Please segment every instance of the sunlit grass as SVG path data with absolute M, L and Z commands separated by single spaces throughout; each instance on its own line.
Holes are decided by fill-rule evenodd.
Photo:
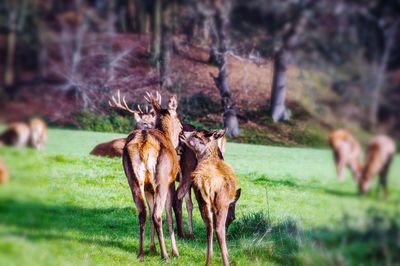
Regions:
M 117 265 L 136 264 L 138 222 L 130 191 L 119 159 L 98 158 L 88 155 L 93 145 L 121 135 L 65 130 L 51 129 L 47 148 L 42 154 L 30 149 L 0 148 L 0 156 L 5 158 L 11 173 L 11 182 L 0 189 L 0 265 Z M 237 206 L 237 220 L 230 228 L 228 239 L 231 261 L 237 265 L 294 264 L 331 264 L 363 262 L 367 264 L 373 263 L 368 252 L 375 251 L 370 246 L 369 232 L 373 215 L 368 210 L 385 213 L 384 220 L 399 213 L 400 189 L 400 162 L 397 156 L 390 172 L 390 198 L 385 200 L 376 195 L 375 189 L 363 198 L 357 196 L 355 184 L 348 175 L 345 183 L 339 183 L 336 178 L 330 151 L 321 149 L 286 148 L 228 143 L 226 160 L 233 166 L 238 176 L 242 194 Z M 180 258 L 171 258 L 168 264 L 177 265 L 204 264 L 206 247 L 204 225 L 196 208 L 194 212 L 195 240 L 178 240 Z M 146 254 L 144 265 L 160 265 L 160 256 Z M 219 249 L 215 241 L 213 264 L 221 264 Z M 382 255 L 383 259 L 395 261 L 397 257 L 389 250 L 389 255 Z M 384 245 L 385 241 L 377 239 L 377 249 Z M 146 246 L 147 251 L 149 242 L 147 237 Z M 363 236 L 364 228 L 368 234 Z

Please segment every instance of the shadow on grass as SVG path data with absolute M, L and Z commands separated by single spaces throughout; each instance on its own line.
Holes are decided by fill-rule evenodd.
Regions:
M 357 192 L 357 191 L 352 192 L 346 191 L 335 190 L 312 184 L 302 183 L 297 182 L 296 180 L 290 179 L 271 179 L 263 175 L 251 180 L 254 184 L 267 186 L 270 187 L 277 187 L 282 186 L 290 188 L 292 188 L 300 190 L 308 190 L 324 192 L 324 193 L 336 196 L 353 198 L 359 196 Z
M 367 212 L 365 221 L 360 224 L 347 216 L 343 217 L 342 226 L 333 229 L 326 227 L 317 227 L 306 230 L 302 230 L 294 220 L 289 219 L 277 224 L 272 224 L 266 215 L 262 212 L 250 213 L 242 217 L 232 224 L 229 236 L 230 241 L 236 241 L 236 257 L 247 257 L 249 261 L 256 261 L 269 260 L 282 265 L 316 264 L 341 265 L 345 264 L 356 265 L 398 265 L 400 261 L 400 220 L 398 214 L 390 214 L 372 209 Z
M 58 205 L 51 205 L 21 201 L 9 199 L 0 201 L 0 224 L 12 227 L 12 230 L 8 232 L 13 235 L 20 235 L 32 240 L 56 240 L 75 241 L 84 243 L 95 244 L 107 247 L 117 247 L 125 251 L 132 252 L 136 252 L 138 247 L 138 232 L 139 228 L 137 214 L 134 207 L 116 208 L 83 208 L 78 206 Z M 206 242 L 205 225 L 200 221 L 194 220 L 193 225 L 196 238 L 190 241 L 190 242 L 204 245 Z M 146 228 L 145 248 L 150 244 L 150 223 L 147 219 Z M 166 241 L 169 241 L 167 225 L 164 214 L 163 227 Z M 158 241 L 156 235 L 156 244 L 158 250 Z
M 356 224 L 348 218 L 344 218 L 341 226 L 333 229 L 325 227 L 317 227 L 306 230 L 302 230 L 294 220 L 289 219 L 276 224 L 271 223 L 270 219 L 262 212 L 254 213 L 249 213 L 236 220 L 229 229 L 228 241 L 233 258 L 244 258 L 248 261 L 273 262 L 283 265 L 289 265 L 308 264 L 301 260 L 305 258 L 312 261 L 319 256 L 319 261 L 323 264 L 400 264 L 400 223 L 399 216 L 385 214 L 378 211 L 370 211 L 366 216 L 367 220 L 362 222 L 363 226 Z M 74 241 L 108 247 L 115 247 L 130 253 L 136 253 L 137 249 L 138 224 L 134 208 L 84 208 L 76 206 L 49 205 L 12 200 L 0 201 L 0 224 L 10 227 L 10 231 L 6 234 L 22 236 L 33 241 Z M 204 226 L 202 222 L 194 220 L 196 239 L 189 242 L 197 246 L 206 247 L 206 240 Z M 146 252 L 149 242 L 149 230 L 147 230 L 146 243 Z M 315 253 L 309 254 L 310 249 Z M 149 254 L 155 256 L 159 254 Z
M 23 202 L 12 200 L 0 201 L 0 223 L 11 226 L 15 228 L 9 233 L 16 234 L 20 234 L 30 239 L 35 240 L 43 239 L 50 240 L 56 240 L 56 239 L 76 241 L 97 244 L 104 246 L 116 246 L 127 251 L 133 251 L 136 244 L 132 242 L 132 245 L 127 245 L 118 240 L 135 235 L 134 229 L 137 224 L 137 218 L 132 208 L 82 208 L 73 206 L 53 205 L 46 205 L 37 203 Z M 78 234 L 73 233 L 78 232 Z

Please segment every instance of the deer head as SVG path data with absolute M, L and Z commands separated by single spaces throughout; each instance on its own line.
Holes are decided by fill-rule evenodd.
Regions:
M 189 148 L 193 150 L 197 157 L 200 157 L 207 152 L 211 144 L 214 140 L 217 144 L 219 152 L 223 152 L 225 148 L 225 142 L 223 141 L 226 133 L 226 129 L 221 129 L 219 130 L 213 130 L 209 131 L 205 130 L 197 130 L 190 132 L 185 132 L 181 135 L 181 139 Z
M 149 110 L 147 106 L 145 110 L 143 111 L 140 106 L 141 105 L 137 105 L 137 110 L 133 110 L 129 108 L 127 102 L 126 104 L 125 96 L 122 97 L 122 101 L 121 98 L 120 92 L 118 89 L 116 97 L 112 96 L 110 100 L 108 102 L 110 107 L 114 108 L 115 109 L 125 111 L 129 113 L 133 114 L 136 121 L 136 124 L 135 129 L 141 129 L 143 130 L 153 128 L 155 127 L 155 123 L 156 117 L 154 109 Z M 160 106 L 161 104 L 161 95 L 160 98 L 156 98 Z
M 239 199 L 241 195 L 241 188 L 240 188 L 236 190 L 236 193 L 234 201 L 230 203 L 227 216 L 226 223 L 226 229 L 228 229 L 229 225 L 236 219 L 235 212 L 235 210 L 236 204 Z
M 177 98 L 174 94 L 171 98 L 170 97 L 167 110 L 161 107 L 161 95 L 157 92 L 155 96 L 149 93 L 144 98 L 150 103 L 155 114 L 155 128 L 156 128 L 166 133 L 166 136 L 169 137 L 174 147 L 177 148 L 179 144 L 179 136 L 182 130 L 182 125 L 179 119 L 177 112 L 178 103 Z

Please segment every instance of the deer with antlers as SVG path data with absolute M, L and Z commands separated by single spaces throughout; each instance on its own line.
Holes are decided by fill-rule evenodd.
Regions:
M 140 105 L 137 105 L 137 110 L 133 110 L 129 108 L 126 102 L 125 96 L 121 98 L 120 92 L 118 89 L 116 97 L 112 96 L 108 103 L 110 107 L 119 110 L 127 112 L 134 115 L 136 122 L 134 130 L 143 130 L 147 129 L 154 128 L 155 124 L 155 114 L 153 110 L 149 111 L 147 107 L 144 111 L 141 109 Z M 126 138 L 117 138 L 105 143 L 101 143 L 94 147 L 90 154 L 96 156 L 117 157 L 121 157 L 123 152 L 123 148 L 126 142 Z
M 152 236 L 153 234 L 153 224 L 157 232 L 161 253 L 162 259 L 168 259 L 164 238 L 162 226 L 162 213 L 165 207 L 166 209 L 168 228 L 171 240 L 172 250 L 172 256 L 178 256 L 179 255 L 174 234 L 172 215 L 172 204 L 175 191 L 174 182 L 179 171 L 179 163 L 178 156 L 175 149 L 179 146 L 179 137 L 182 127 L 176 111 L 177 107 L 177 100 L 175 96 L 170 99 L 167 110 L 161 107 L 161 95 L 157 94 L 156 96 L 149 94 L 145 98 L 151 104 L 156 116 L 155 129 L 135 130 L 128 137 L 123 152 L 123 165 L 138 213 L 140 227 L 138 260 L 143 261 L 144 257 L 143 250 L 146 216 L 146 210 L 145 199 L 147 199 L 150 211 L 150 216 L 153 222 L 152 227 Z M 151 248 L 154 248 L 154 242 L 152 239 Z
M 359 180 L 359 190 L 360 194 L 363 194 L 369 190 L 372 184 L 373 178 L 378 174 L 380 178 L 378 188 L 382 187 L 384 191 L 384 195 L 386 198 L 388 194 L 387 187 L 387 176 L 389 169 L 391 163 L 396 151 L 396 145 L 393 139 L 385 135 L 379 135 L 370 140 L 367 149 L 366 160 L 361 176 Z
M 357 139 L 352 136 L 349 132 L 343 129 L 339 129 L 332 132 L 329 137 L 329 142 L 334 154 L 334 157 L 339 181 L 344 181 L 344 169 L 347 165 L 352 172 L 354 178 L 357 182 L 361 174 L 362 166 L 360 161 L 361 147 Z
M 229 213 L 234 211 L 237 200 L 239 199 L 241 190 L 237 188 L 237 180 L 232 168 L 221 159 L 217 140 L 225 136 L 226 130 L 217 130 L 210 135 L 206 135 L 202 132 L 197 131 L 191 132 L 184 132 L 180 139 L 195 153 L 198 163 L 194 172 L 192 173 L 193 185 L 196 197 L 203 220 L 206 224 L 208 248 L 207 253 L 206 265 L 211 265 L 211 258 L 213 251 L 213 231 L 216 230 L 217 239 L 220 247 L 224 266 L 229 264 L 228 252 L 226 242 L 226 224 L 231 222 L 227 220 Z

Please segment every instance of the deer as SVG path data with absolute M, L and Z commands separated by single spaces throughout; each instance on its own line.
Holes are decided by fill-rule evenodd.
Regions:
M 121 157 L 123 153 L 123 149 L 125 145 L 126 139 L 127 138 L 118 138 L 107 142 L 101 143 L 95 146 L 91 152 L 90 151 L 90 155 L 107 157 L 111 158 L 116 157 Z
M 181 173 L 179 182 L 179 186 L 177 189 L 173 206 L 176 219 L 177 227 L 177 233 L 178 237 L 183 238 L 185 237 L 182 215 L 182 210 L 183 196 L 185 199 L 186 207 L 188 215 L 188 233 L 187 237 L 190 239 L 194 238 L 192 218 L 193 216 L 193 205 L 191 197 L 191 191 L 192 181 L 191 176 L 197 165 L 197 161 L 195 153 L 188 147 L 182 142 L 180 144 L 180 165 Z M 183 132 L 191 132 L 196 131 L 204 135 L 212 135 L 213 131 L 201 130 L 196 129 L 194 126 L 187 124 L 183 124 Z M 219 155 L 220 159 L 223 159 L 223 153 L 225 152 L 226 140 L 225 136 L 218 140 L 218 146 L 220 151 Z
M 4 184 L 8 182 L 9 179 L 9 175 L 4 161 L 1 157 L 0 159 L 0 184 Z
M 6 129 L 0 136 L 0 147 L 1 145 L 5 145 L 14 146 L 19 148 L 21 147 L 25 147 L 28 145 L 30 136 L 30 129 L 28 125 L 26 123 L 22 122 L 15 122 L 10 124 L 9 124 Z
M 347 165 L 349 167 L 352 173 L 354 179 L 358 182 L 360 175 L 361 175 L 362 165 L 360 161 L 361 147 L 358 141 L 347 131 L 343 129 L 339 129 L 332 132 L 329 137 L 329 142 L 331 147 L 333 151 L 337 174 L 340 182 L 344 182 L 344 169 Z
M 180 143 L 180 168 L 182 174 L 178 176 L 180 184 L 178 190 L 182 196 L 179 198 L 175 197 L 173 204 L 173 207 L 177 224 L 177 233 L 180 238 L 184 238 L 182 215 L 182 200 L 185 196 L 186 207 L 188 214 L 188 223 L 189 231 L 188 238 L 194 238 L 192 218 L 193 214 L 193 205 L 191 197 L 191 175 L 197 164 L 196 158 L 194 153 L 182 143 Z M 128 107 L 125 97 L 121 97 L 120 92 L 118 89 L 116 96 L 112 96 L 108 103 L 110 107 L 119 110 L 125 111 L 134 115 L 136 121 L 136 125 L 134 129 L 147 129 L 154 128 L 155 122 L 155 117 L 154 110 L 145 109 L 144 112 L 138 104 L 137 106 L 137 110 L 133 110 Z M 120 157 L 127 138 L 119 138 L 97 145 L 91 152 L 92 155 L 113 157 Z M 220 149 L 222 150 L 221 157 L 225 149 L 226 141 L 225 137 L 219 140 Z M 192 131 L 196 129 L 195 127 L 189 124 L 182 124 L 183 127 L 183 131 Z
M 171 240 L 172 252 L 172 256 L 179 256 L 174 233 L 172 215 L 172 204 L 175 191 L 174 183 L 179 171 L 179 161 L 176 149 L 179 143 L 179 136 L 182 130 L 182 126 L 176 112 L 178 104 L 175 95 L 169 101 L 167 110 L 161 107 L 161 96 L 158 92 L 155 97 L 149 93 L 147 93 L 146 99 L 151 105 L 155 113 L 156 120 L 154 129 L 138 130 L 134 130 L 127 138 L 125 146 L 123 150 L 123 163 L 124 169 L 138 213 L 139 225 L 139 244 L 138 257 L 139 261 L 144 261 L 143 247 L 144 243 L 146 216 L 146 208 L 145 199 L 146 199 L 150 210 L 151 224 L 151 236 L 150 251 L 155 250 L 154 239 L 154 227 L 157 234 L 161 252 L 161 258 L 168 261 L 168 256 L 164 239 L 162 224 L 162 213 L 165 207 L 169 233 Z
M 47 129 L 47 125 L 42 119 L 38 118 L 32 118 L 29 122 L 30 133 L 29 144 L 32 147 L 40 151 L 41 150 L 43 149 L 45 144 L 46 144 L 48 136 Z
M 220 152 L 217 140 L 225 136 L 226 129 L 214 131 L 211 135 L 205 135 L 201 132 L 197 131 L 189 132 L 183 132 L 181 139 L 196 155 L 198 162 L 195 170 L 192 174 L 194 192 L 197 200 L 202 218 L 206 225 L 207 235 L 207 250 L 206 265 L 211 265 L 211 258 L 213 251 L 213 231 L 215 229 L 223 260 L 223 265 L 229 265 L 229 259 L 226 241 L 226 226 L 228 222 L 229 212 L 235 211 L 235 206 L 241 194 L 241 190 L 237 188 L 237 180 L 233 169 L 225 162 L 220 157 Z
M 108 103 L 110 107 L 115 109 L 124 111 L 134 115 L 136 122 L 134 129 L 135 130 L 139 129 L 143 130 L 147 129 L 154 128 L 155 124 L 155 114 L 153 110 L 148 111 L 148 107 L 144 110 L 141 109 L 140 105 L 137 105 L 137 110 L 133 110 L 129 108 L 124 95 L 121 100 L 121 97 L 119 89 L 116 96 L 112 96 Z M 123 153 L 123 148 L 126 142 L 126 138 L 118 138 L 110 141 L 98 144 L 93 149 L 89 154 L 97 156 L 114 157 L 121 157 Z
M 359 183 L 359 191 L 360 195 L 366 193 L 370 189 L 374 177 L 379 175 L 378 192 L 381 186 L 384 191 L 384 195 L 385 199 L 388 195 L 387 184 L 387 175 L 392 161 L 396 151 L 396 145 L 393 139 L 385 135 L 378 135 L 370 140 L 367 147 L 366 157 L 366 161 L 364 165 Z

